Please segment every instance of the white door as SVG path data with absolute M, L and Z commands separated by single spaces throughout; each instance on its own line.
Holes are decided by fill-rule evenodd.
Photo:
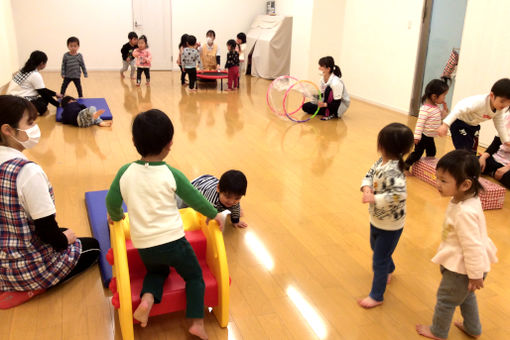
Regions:
M 171 5 L 170 0 L 132 0 L 133 18 L 133 30 L 139 35 L 146 35 L 148 44 L 152 55 L 152 64 L 151 69 L 156 70 L 172 70 L 171 25 Z

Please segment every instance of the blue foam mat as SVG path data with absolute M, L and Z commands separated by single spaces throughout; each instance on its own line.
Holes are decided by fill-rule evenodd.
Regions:
M 111 246 L 110 240 L 109 229 L 107 221 L 107 212 L 105 202 L 105 200 L 108 190 L 103 190 L 99 191 L 85 192 L 85 199 L 89 220 L 93 235 L 99 242 L 101 251 L 101 255 L 99 261 L 100 272 L 104 286 L 107 287 L 112 277 L 112 268 L 106 259 L 106 255 Z M 125 205 L 123 205 L 124 212 L 128 210 Z
M 106 98 L 78 98 L 77 101 L 78 102 L 88 107 L 93 106 L 95 106 L 97 110 L 104 109 L 105 111 L 100 117 L 104 120 L 112 120 L 113 118 L 112 114 L 105 99 Z M 56 119 L 57 123 L 62 121 L 62 116 L 63 108 L 59 107 L 58 106 L 56 113 Z

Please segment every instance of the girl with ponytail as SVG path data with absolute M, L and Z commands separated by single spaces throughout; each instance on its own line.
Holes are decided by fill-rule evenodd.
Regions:
M 383 297 L 387 283 L 391 280 L 391 276 L 395 269 L 395 265 L 393 261 L 392 256 L 403 230 L 406 213 L 406 179 L 403 172 L 404 168 L 403 156 L 410 151 L 413 144 L 413 132 L 405 125 L 398 123 L 392 123 L 383 128 L 379 133 L 377 143 L 377 148 L 382 157 L 374 164 L 363 179 L 361 187 L 363 203 L 369 203 L 370 225 L 370 244 L 373 251 L 373 269 L 374 273 L 370 295 L 358 301 L 359 305 L 364 308 L 373 308 L 383 303 Z
M 47 111 L 48 102 L 57 107 L 59 106 L 59 102 L 52 97 L 62 98 L 62 95 L 46 88 L 45 87 L 41 74 L 38 72 L 45 68 L 48 59 L 46 53 L 37 50 L 32 52 L 22 69 L 15 74 L 8 87 L 7 94 L 13 95 L 27 99 L 35 106 L 39 114 L 41 115 Z
M 310 102 L 303 105 L 303 111 L 309 114 L 314 114 L 319 106 L 320 107 L 318 114 L 325 116 L 320 120 L 329 120 L 336 117 L 341 118 L 349 106 L 350 102 L 350 99 L 343 82 L 341 79 L 342 74 L 340 68 L 335 63 L 333 57 L 329 56 L 319 59 L 319 70 L 322 77 L 320 81 L 320 87 L 322 95 L 322 101 L 315 104 Z

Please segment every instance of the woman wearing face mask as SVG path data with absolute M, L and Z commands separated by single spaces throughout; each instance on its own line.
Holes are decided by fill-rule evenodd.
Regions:
M 349 106 L 350 104 L 350 98 L 347 92 L 344 84 L 341 79 L 342 75 L 340 68 L 335 63 L 333 57 L 329 56 L 321 58 L 318 63 L 319 65 L 319 73 L 321 77 L 320 84 L 320 88 L 322 95 L 322 101 L 315 104 L 310 102 L 303 104 L 302 110 L 309 114 L 314 114 L 319 106 L 320 107 L 318 114 L 325 116 L 320 119 L 323 120 L 329 120 L 336 117 L 341 118 Z
M 215 33 L 213 30 L 209 30 L 206 34 L 207 41 L 205 45 L 200 46 L 199 50 L 202 63 L 205 70 L 213 70 L 220 69 L 220 52 L 218 46 L 214 43 L 215 37 Z
M 56 211 L 53 196 L 53 191 L 46 175 L 40 166 L 28 160 L 22 151 L 34 147 L 39 141 L 41 134 L 38 126 L 35 122 L 37 111 L 34 105 L 24 98 L 3 94 L 0 98 L 0 308 L 8 308 L 23 302 L 51 287 L 63 282 L 83 271 L 97 261 L 100 253 L 98 241 L 93 238 L 77 238 L 72 230 L 59 228 L 55 218 Z

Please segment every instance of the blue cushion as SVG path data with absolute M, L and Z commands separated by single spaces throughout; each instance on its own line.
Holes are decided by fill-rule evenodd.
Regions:
M 105 111 L 100 117 L 104 120 L 112 120 L 113 118 L 111 112 L 105 99 L 106 98 L 78 98 L 77 101 L 78 102 L 88 107 L 93 106 L 95 106 L 97 110 L 104 109 Z M 57 123 L 62 121 L 62 116 L 63 108 L 59 107 L 58 106 L 56 113 L 56 119 Z

